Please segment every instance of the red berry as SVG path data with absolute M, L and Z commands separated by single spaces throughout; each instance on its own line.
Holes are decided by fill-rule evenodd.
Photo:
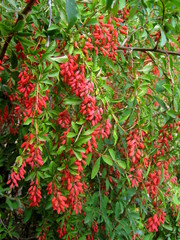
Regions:
M 141 149 L 144 149 L 145 147 L 143 143 L 141 142 L 139 146 L 140 146 Z

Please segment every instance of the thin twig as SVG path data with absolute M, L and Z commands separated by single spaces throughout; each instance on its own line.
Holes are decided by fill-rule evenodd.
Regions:
M 131 37 L 132 36 L 137 32 L 143 28 L 144 28 L 144 27 L 148 22 L 147 20 L 142 26 L 136 29 L 129 35 L 125 38 L 122 44 L 123 47 L 128 41 Z
M 74 143 L 76 143 L 79 138 L 80 135 L 82 131 L 84 126 L 82 124 L 82 126 L 77 136 L 77 138 L 76 138 Z
M 173 55 L 180 56 L 180 52 L 169 51 L 158 49 L 153 48 L 149 48 L 133 47 L 128 47 L 120 46 L 119 45 L 118 50 L 130 51 L 134 51 L 147 52 L 155 52 L 164 54 L 169 55 L 167 54 Z
M 51 25 L 52 17 L 52 11 L 51 4 L 51 0 L 48 0 L 49 9 L 50 15 L 48 29 Z M 50 39 L 49 41 L 50 38 L 48 34 L 46 45 L 46 47 L 49 47 L 49 45 Z

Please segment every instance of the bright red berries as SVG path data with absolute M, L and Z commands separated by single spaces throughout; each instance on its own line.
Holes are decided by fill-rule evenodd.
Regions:
M 39 206 L 39 204 L 41 200 L 41 189 L 38 187 L 39 183 L 38 184 L 38 179 L 35 180 L 37 181 L 33 181 L 30 185 L 30 187 L 28 191 L 28 192 L 30 196 L 29 198 L 30 202 L 29 206 L 35 207 L 33 206 Z
M 61 112 L 58 114 L 58 118 L 57 122 L 60 126 L 62 128 L 68 128 L 70 124 L 71 120 L 70 118 L 70 114 L 66 111 L 68 110 L 63 110 L 65 111 Z
M 53 210 L 56 210 L 58 214 L 62 211 L 63 213 L 67 207 L 68 209 L 68 204 L 66 203 L 67 199 L 66 197 L 62 196 L 61 192 L 57 191 L 56 196 L 55 195 L 52 199 L 52 204 Z
M 153 217 L 150 217 L 147 222 L 146 228 L 147 228 L 149 232 L 158 232 L 158 227 L 162 224 L 164 224 L 166 214 L 162 211 L 163 212 L 158 211 L 158 213 L 154 214 Z
M 22 59 L 26 59 L 26 56 L 23 52 L 24 50 L 20 42 L 18 42 L 16 46 L 16 52 L 20 52 L 17 58 L 17 59 L 22 58 Z

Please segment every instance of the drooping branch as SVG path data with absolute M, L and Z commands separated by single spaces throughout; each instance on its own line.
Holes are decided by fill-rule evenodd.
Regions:
M 176 52 L 172 51 L 164 50 L 153 48 L 148 48 L 132 47 L 128 47 L 120 46 L 119 45 L 118 50 L 131 51 L 129 52 L 133 51 L 148 52 L 155 52 L 164 54 L 169 55 L 173 55 L 180 56 L 180 52 Z
M 30 0 L 29 2 L 23 10 L 18 16 L 18 18 L 16 22 L 14 27 L 16 26 L 19 21 L 24 19 L 24 17 L 31 11 L 33 4 L 34 6 L 35 0 Z M 9 44 L 11 42 L 13 35 L 14 37 L 14 33 L 13 31 L 10 33 L 9 34 L 5 41 L 0 54 L 0 60 L 2 61 L 4 57 Z

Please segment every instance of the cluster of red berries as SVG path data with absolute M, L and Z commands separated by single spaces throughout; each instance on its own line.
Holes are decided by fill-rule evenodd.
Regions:
M 33 169 L 35 164 L 36 167 L 43 166 L 42 153 L 39 147 L 37 145 L 35 148 L 35 145 L 33 141 L 34 135 L 31 133 L 29 137 L 29 139 L 27 135 L 24 136 L 24 140 L 26 140 L 22 143 L 21 148 L 24 149 L 23 154 L 24 156 L 26 150 L 26 160 L 23 156 L 21 159 L 22 159 L 22 163 L 19 163 L 19 159 L 18 162 L 15 164 L 18 166 L 20 165 L 21 166 L 17 168 L 17 166 L 14 171 L 12 171 L 10 175 L 10 179 L 7 182 L 8 186 L 10 183 L 10 187 L 12 190 L 13 186 L 18 187 L 18 181 L 25 178 L 26 169 L 25 171 L 25 169 L 27 164 L 31 166 L 31 169 Z M 37 138 L 37 142 L 40 144 L 41 143 Z
M 31 95 L 35 90 L 35 83 L 33 83 L 34 79 L 34 78 L 31 72 L 29 74 L 27 68 L 19 74 L 19 78 L 16 95 L 14 97 L 12 94 L 11 99 L 12 103 L 15 100 L 19 102 L 19 105 L 15 107 L 15 111 L 18 116 L 21 115 L 21 112 L 24 116 L 24 121 L 25 123 L 26 119 L 30 117 L 33 118 L 37 111 L 37 115 L 41 114 L 43 108 L 46 108 L 46 103 L 48 100 L 48 96 L 49 90 L 46 90 L 45 95 L 43 96 L 38 92 L 39 93 L 35 96 L 31 96 Z
M 39 186 L 38 179 L 34 180 L 36 181 L 31 182 L 30 187 L 28 191 L 28 192 L 30 196 L 30 199 L 29 197 L 30 202 L 29 206 L 33 206 L 32 207 L 36 206 L 38 207 L 41 200 L 41 189 L 37 186 Z
M 65 110 L 61 112 L 58 114 L 58 121 L 57 119 L 58 126 L 59 124 L 61 128 L 68 128 L 71 122 L 70 115 L 67 110 Z
M 142 166 L 141 159 L 143 154 L 142 151 L 145 147 L 144 143 L 143 142 L 145 134 L 145 132 L 141 130 L 134 129 L 133 131 L 130 131 L 128 137 L 126 138 L 127 144 L 127 150 L 128 156 L 131 162 L 131 167 L 129 171 L 132 173 L 129 176 L 129 177 L 131 181 L 131 186 L 133 187 L 136 185 L 138 187 L 140 182 L 142 182 L 142 177 L 143 179 L 142 172 Z
M 78 198 L 80 194 L 83 194 L 86 187 L 85 183 L 81 183 L 81 176 L 79 175 L 74 176 L 70 174 L 69 170 L 65 169 L 66 170 L 62 170 L 61 175 L 62 173 L 61 185 L 61 189 L 63 189 L 67 192 L 68 190 L 69 194 L 68 193 L 67 198 L 62 195 L 62 194 L 57 188 L 54 182 L 50 182 L 47 187 L 47 193 L 48 195 L 53 194 L 53 196 L 54 196 L 52 200 L 53 210 L 56 210 L 58 214 L 62 211 L 63 212 L 64 212 L 66 208 L 70 208 L 75 211 L 76 215 L 78 212 L 81 213 L 81 202 Z
M 115 58 L 117 54 L 118 39 L 118 33 L 116 28 L 114 28 L 113 24 L 111 24 L 112 19 L 110 17 L 107 24 L 102 22 L 104 21 L 103 20 L 104 16 L 100 15 L 102 16 L 99 16 L 99 25 L 95 24 L 94 28 L 94 30 L 91 25 L 90 30 L 93 29 L 93 30 L 92 34 L 93 34 L 95 40 L 94 43 L 95 47 L 94 47 L 96 56 L 97 55 L 99 50 L 102 54 L 113 60 L 115 60 Z
M 95 98 L 90 95 L 90 93 L 94 91 L 93 90 L 94 86 L 92 82 L 90 82 L 87 80 L 85 80 L 85 68 L 83 64 L 79 67 L 77 63 L 78 57 L 78 55 L 70 57 L 69 56 L 69 61 L 65 63 L 60 65 L 61 71 L 62 72 L 60 72 L 63 77 L 65 83 L 71 88 L 71 92 L 82 99 L 82 102 L 80 112 L 84 115 L 86 116 L 86 120 L 91 122 L 93 126 L 97 124 L 101 119 L 101 116 L 103 112 L 102 108 L 98 108 L 96 105 Z
M 96 150 L 97 148 L 97 143 L 96 139 L 97 140 L 101 137 L 102 140 L 104 140 L 104 139 L 109 137 L 110 133 L 111 125 L 109 118 L 108 120 L 107 118 L 106 123 L 104 127 L 103 124 L 101 124 L 96 128 L 92 134 L 91 138 L 92 139 L 88 141 L 87 144 L 86 154 L 89 154 L 87 153 L 92 152 L 92 145 Z
M 162 211 L 158 211 L 158 212 L 148 219 L 146 227 L 147 228 L 149 232 L 158 232 L 158 227 L 162 224 L 164 224 L 166 214 Z
M 35 146 L 35 144 L 33 140 L 35 137 L 31 132 L 29 139 L 27 135 L 24 136 L 25 141 L 21 146 L 21 148 L 27 151 L 26 154 L 27 157 L 25 161 L 27 161 L 25 162 L 31 166 L 31 169 L 33 169 L 34 165 L 37 167 L 41 166 L 43 165 L 42 154 L 41 150 L 40 150 L 39 146 Z M 36 142 L 40 145 L 41 141 L 38 138 L 38 136 L 36 136 Z
M 18 53 L 19 51 L 19 54 L 17 58 L 17 59 L 22 58 L 23 60 L 26 59 L 26 56 L 23 51 L 24 51 L 23 47 L 19 41 L 16 45 L 16 52 Z

